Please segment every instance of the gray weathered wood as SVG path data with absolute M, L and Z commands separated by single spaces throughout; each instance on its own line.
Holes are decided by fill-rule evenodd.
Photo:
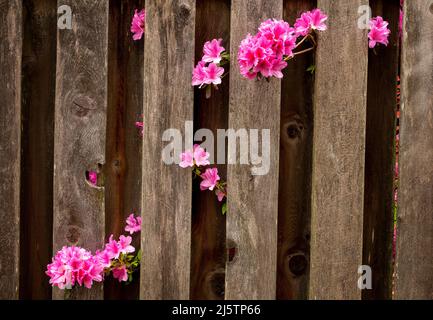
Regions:
M 21 129 L 21 68 L 22 46 L 22 0 L 9 0 L 0 3 L 0 93 L 1 100 L 0 105 L 0 233 L 0 299 L 18 299 L 19 281 L 19 246 L 20 230 L 19 226 L 20 220 L 20 167 Z
M 104 245 L 104 188 L 90 185 L 86 180 L 86 170 L 100 170 L 105 161 L 105 149 L 107 90 L 108 4 L 109 0 L 99 0 L 73 1 L 58 1 L 59 5 L 68 4 L 73 10 L 73 21 L 72 30 L 58 30 L 56 97 L 54 160 L 54 196 L 53 245 L 55 252 L 64 245 L 75 245 L 82 246 L 93 252 Z M 80 288 L 72 297 L 79 299 L 102 299 L 103 295 L 102 284 L 97 284 L 90 290 Z M 64 293 L 53 289 L 53 298 L 62 298 Z M 103 185 L 103 174 L 100 173 L 98 185 Z
M 402 55 L 402 94 L 401 117 L 400 146 L 400 183 L 398 194 L 397 249 L 395 291 L 395 299 L 433 299 L 433 139 L 433 101 L 432 97 L 433 87 L 433 0 L 420 0 L 418 1 L 405 1 L 405 12 Z
M 144 70 L 144 124 L 143 147 L 143 169 L 142 183 L 143 187 L 142 238 L 141 246 L 143 251 L 143 257 L 141 267 L 141 278 L 140 299 L 188 299 L 190 286 L 191 200 L 192 179 L 191 170 L 183 169 L 175 164 L 167 165 L 162 160 L 162 150 L 169 143 L 162 141 L 163 132 L 170 128 L 184 131 L 185 121 L 193 119 L 193 89 L 191 85 L 191 77 L 194 59 L 195 0 L 173 1 L 153 1 L 146 1 L 147 17 L 146 21 Z
M 311 299 L 359 299 L 362 291 L 357 287 L 358 268 L 362 263 L 364 164 L 367 73 L 367 57 L 368 51 L 367 31 L 357 27 L 359 5 L 369 5 L 367 0 L 332 1 L 326 0 L 319 0 L 318 5 L 328 16 L 328 30 L 320 34 L 316 58 L 317 65 L 314 102 L 314 118 L 312 198 L 311 245 L 311 262 L 309 295 Z
M 276 293 L 277 230 L 278 202 L 278 171 L 280 116 L 280 103 L 281 81 L 273 77 L 270 82 L 247 80 L 241 76 L 236 58 L 240 41 L 249 33 L 256 33 L 260 23 L 268 18 L 281 18 L 283 10 L 282 0 L 266 1 L 244 1 L 238 0 L 232 2 L 231 29 L 231 54 L 229 127 L 237 130 L 241 128 L 270 129 L 270 166 L 268 174 L 253 176 L 249 165 L 228 165 L 228 197 L 227 240 L 229 246 L 234 245 L 236 249 L 233 261 L 228 261 L 226 268 L 226 299 L 275 299 Z

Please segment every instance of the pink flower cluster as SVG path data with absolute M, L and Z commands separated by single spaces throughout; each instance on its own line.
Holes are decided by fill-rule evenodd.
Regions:
M 133 34 L 133 40 L 140 40 L 142 37 L 144 33 L 145 29 L 145 21 L 146 13 L 144 9 L 140 11 L 136 10 L 135 11 L 131 24 L 131 31 Z
M 127 227 L 126 225 L 125 230 L 125 231 L 130 233 L 131 235 L 135 233 L 136 232 L 140 232 L 141 230 L 141 224 L 142 220 L 140 216 L 135 217 L 134 214 L 130 214 L 126 220 Z
M 209 157 L 209 153 L 204 150 L 203 148 L 196 144 L 194 145 L 192 150 L 188 150 L 184 152 L 180 155 L 180 161 L 179 166 L 183 168 L 191 167 L 193 169 L 193 173 L 201 178 L 200 188 L 202 191 L 207 190 L 214 191 L 219 201 L 222 202 L 226 195 L 226 188 L 225 183 L 221 182 L 221 180 L 218 174 L 218 168 L 207 168 L 203 173 L 200 167 L 210 165 Z
M 292 51 L 308 37 L 312 37 L 311 32 L 314 30 L 322 31 L 327 29 L 325 22 L 328 18 L 318 9 L 304 13 L 298 18 L 293 28 L 284 20 L 269 19 L 265 21 L 259 26 L 257 34 L 253 36 L 249 34 L 242 41 L 239 47 L 238 56 L 238 62 L 240 66 L 240 72 L 246 79 L 254 79 L 257 77 L 270 77 L 283 78 L 282 70 L 287 66 L 287 60 L 294 57 L 297 53 Z M 297 39 L 301 36 L 305 37 L 297 45 Z
M 132 237 L 121 235 L 118 241 L 114 240 L 112 234 L 102 250 L 97 250 L 93 256 L 91 252 L 79 247 L 74 246 L 68 247 L 64 246 L 52 259 L 52 263 L 48 264 L 46 273 L 50 278 L 49 282 L 52 286 L 56 286 L 61 289 L 71 289 L 76 285 L 91 288 L 94 282 L 103 282 L 104 276 L 112 272 L 113 277 L 120 281 L 128 281 L 131 275 L 139 265 L 140 253 L 135 256 L 129 254 L 135 252 L 135 248 L 131 245 Z M 132 234 L 141 230 L 141 218 L 131 214 L 127 220 L 127 227 L 124 229 Z
M 369 42 L 369 46 L 370 48 L 374 48 L 377 44 L 382 44 L 386 46 L 388 45 L 388 38 L 390 34 L 390 30 L 388 28 L 388 22 L 384 21 L 382 17 L 378 16 L 379 17 L 372 18 L 369 23 L 370 27 L 370 30 L 368 34 Z
M 64 246 L 61 250 L 57 252 L 51 264 L 48 265 L 46 273 L 50 278 L 50 285 L 57 286 L 61 289 L 70 289 L 77 284 L 80 286 L 84 285 L 87 288 L 91 288 L 93 282 L 102 282 L 104 267 L 97 258 L 88 251 L 82 248 L 73 246 L 69 247 Z
M 225 48 L 221 46 L 222 39 L 214 39 L 205 43 L 203 49 L 203 55 L 201 59 L 193 70 L 192 79 L 192 85 L 201 87 L 208 85 L 217 85 L 221 84 L 222 80 L 221 80 L 224 73 L 224 69 L 220 65 L 226 62 Z
M 97 172 L 95 171 L 89 171 L 88 174 L 88 181 L 94 186 L 96 186 L 98 181 L 98 179 Z

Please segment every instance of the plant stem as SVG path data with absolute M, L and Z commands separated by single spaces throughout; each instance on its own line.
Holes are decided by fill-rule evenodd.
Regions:
M 295 49 L 305 41 L 310 35 L 309 34 L 305 36 L 301 39 L 302 40 L 295 45 Z
M 294 56 L 304 53 L 309 51 L 314 50 L 315 47 L 313 47 L 315 46 L 311 47 L 307 49 L 294 53 Z

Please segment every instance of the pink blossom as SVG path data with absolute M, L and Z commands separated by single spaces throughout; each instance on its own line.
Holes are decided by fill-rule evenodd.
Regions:
M 221 46 L 222 39 L 214 39 L 210 41 L 208 41 L 204 44 L 202 61 L 209 63 L 212 63 L 219 64 L 222 58 L 221 53 L 225 51 L 225 48 Z
M 207 78 L 206 69 L 206 64 L 204 61 L 200 61 L 193 70 L 192 81 L 192 85 L 202 87 L 205 83 L 205 79 Z
M 106 250 L 105 249 L 101 251 L 100 250 L 96 251 L 95 256 L 99 261 L 104 268 L 107 268 L 111 266 L 112 258 L 111 254 Z
M 198 145 L 196 144 L 193 149 L 193 155 L 195 163 L 198 166 L 205 166 L 210 164 L 208 158 L 211 155 Z
M 388 39 L 390 32 L 390 30 L 386 27 L 388 26 L 388 22 L 384 21 L 382 17 L 378 16 L 379 17 L 372 18 L 370 21 L 370 31 L 368 34 L 369 42 L 369 46 L 370 48 L 374 48 L 377 44 L 377 43 L 384 44 L 386 47 L 388 44 Z
M 224 197 L 226 196 L 224 192 L 218 189 L 217 189 L 215 193 L 216 193 L 217 198 L 219 202 L 223 201 Z
M 145 21 L 146 13 L 144 9 L 140 11 L 136 10 L 135 11 L 131 25 L 131 31 L 133 34 L 133 40 L 139 40 L 142 38 L 144 31 L 145 25 Z
M 107 254 L 112 258 L 110 259 L 118 259 L 121 252 L 121 249 L 119 243 L 115 240 L 113 239 L 113 235 L 110 235 L 108 243 L 105 246 L 105 250 Z
M 221 84 L 222 80 L 220 79 L 224 72 L 224 68 L 220 67 L 218 67 L 215 63 L 211 63 L 206 67 L 204 69 L 206 76 L 204 80 L 205 85 L 206 84 L 212 84 L 216 85 Z
M 88 175 L 88 179 L 90 183 L 94 186 L 98 185 L 97 184 L 98 176 L 97 177 L 97 172 L 93 171 L 89 171 Z
M 139 121 L 138 120 L 135 124 L 136 128 L 138 128 L 140 130 L 140 134 L 143 135 L 143 131 L 144 123 Z
M 274 76 L 280 78 L 283 76 L 282 71 L 287 65 L 283 57 L 293 57 L 293 50 L 296 45 L 296 36 L 293 28 L 286 22 L 282 20 L 268 19 L 259 26 L 258 33 L 254 36 L 248 35 L 242 41 L 239 47 L 238 56 L 238 62 L 240 66 L 240 71 L 243 76 L 249 79 L 254 79 L 259 73 L 265 77 L 269 77 Z
M 125 283 L 128 279 L 128 273 L 126 268 L 125 265 L 123 265 L 119 267 L 112 270 L 113 276 L 116 280 L 117 278 L 119 282 L 120 282 L 124 281 Z
M 120 252 L 124 254 L 131 253 L 135 251 L 135 248 L 131 245 L 132 239 L 130 236 L 127 236 L 121 235 L 118 242 L 120 250 Z
M 125 231 L 131 233 L 129 234 L 133 234 L 136 232 L 140 232 L 141 230 L 141 221 L 142 221 L 140 216 L 135 217 L 133 213 L 131 213 L 126 220 L 127 227 L 126 225 L 125 230 Z
M 180 157 L 181 161 L 179 164 L 179 166 L 183 168 L 192 167 L 194 166 L 194 156 L 192 151 L 189 150 L 182 153 L 181 153 Z
M 82 248 L 73 246 L 69 247 L 64 246 L 61 250 L 60 249 L 52 259 L 52 263 L 48 265 L 46 273 L 50 278 L 50 285 L 59 287 L 61 289 L 70 289 L 77 284 L 81 287 L 84 283 L 84 286 L 90 289 L 94 281 L 99 282 L 103 281 L 103 273 L 104 267 L 96 257 L 92 256 L 90 252 Z
M 315 9 L 313 10 L 302 13 L 301 17 L 297 19 L 294 25 L 296 34 L 299 36 L 304 36 L 308 34 L 312 30 L 323 31 L 327 29 L 325 22 L 328 18 L 324 13 L 322 13 L 320 9 Z
M 200 190 L 204 190 L 208 189 L 212 191 L 215 187 L 220 178 L 218 174 L 218 169 L 216 168 L 208 168 L 202 175 L 201 173 L 201 177 L 203 180 L 200 185 Z

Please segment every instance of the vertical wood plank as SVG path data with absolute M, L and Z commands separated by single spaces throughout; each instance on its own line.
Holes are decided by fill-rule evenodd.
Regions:
M 143 252 L 141 274 L 140 299 L 188 299 L 190 286 L 191 200 L 192 182 L 191 171 L 182 169 L 175 164 L 167 165 L 162 160 L 162 150 L 168 143 L 162 141 L 163 132 L 168 128 L 178 129 L 184 134 L 185 121 L 193 121 L 193 89 L 191 85 L 191 77 L 194 60 L 195 0 L 173 1 L 161 1 L 151 0 L 146 2 L 147 17 L 146 21 L 144 69 L 144 123 L 143 146 L 143 173 L 142 182 L 143 186 L 142 239 L 141 245 Z M 192 145 L 192 140 L 186 142 Z
M 217 200 L 214 193 L 199 191 L 200 179 L 195 179 L 193 187 L 192 229 L 191 276 L 191 299 L 224 299 L 226 251 L 225 240 L 226 216 L 221 214 L 221 204 Z M 229 52 L 230 22 L 230 0 L 198 0 L 196 7 L 196 44 L 195 53 L 196 61 L 200 60 L 203 54 L 203 45 L 208 40 L 222 38 L 225 49 Z M 227 128 L 228 122 L 229 80 L 226 76 L 218 90 L 213 90 L 211 98 L 207 99 L 204 91 L 196 88 L 195 95 L 194 126 L 196 131 L 201 128 L 211 129 L 217 138 L 217 129 Z M 226 182 L 226 165 L 217 165 L 219 176 Z M 217 142 L 215 138 L 213 150 L 217 150 Z M 225 71 L 229 72 L 229 65 L 224 65 Z
M 19 228 L 20 220 L 20 175 L 21 121 L 21 68 L 22 46 L 22 0 L 12 0 L 0 2 L 0 95 L 1 99 L 0 108 L 0 155 L 0 277 L 0 299 L 18 299 L 19 283 L 19 242 L 20 232 Z
M 102 170 L 105 160 L 105 148 L 107 93 L 108 0 L 87 0 L 78 2 L 70 0 L 68 1 L 59 1 L 57 5 L 70 5 L 73 15 L 72 30 L 58 30 L 57 59 L 55 131 L 54 156 L 54 197 L 53 242 L 54 252 L 64 245 L 78 245 L 92 251 L 102 247 L 104 242 L 104 199 L 103 174 L 99 175 L 98 187 L 93 186 L 86 181 L 85 170 Z M 103 299 L 102 284 L 96 284 L 92 289 L 80 288 L 73 293 L 74 299 Z M 58 299 L 63 297 L 63 292 L 53 289 L 53 297 Z
M 399 0 L 376 0 L 370 2 L 373 16 L 381 16 L 388 22 L 391 32 L 388 46 L 377 46 L 374 51 L 369 49 L 366 137 L 364 210 L 363 264 L 372 267 L 372 290 L 363 290 L 362 295 L 363 299 L 386 299 L 391 297 L 392 277 L 392 246 L 393 224 L 393 192 L 395 163 L 394 146 L 396 118 L 396 93 L 398 70 L 399 48 L 398 24 L 399 20 Z
M 130 27 L 135 8 L 141 10 L 144 6 L 144 0 L 122 1 L 110 0 L 109 46 L 108 61 L 108 96 L 106 158 L 105 204 L 106 208 L 106 236 L 113 234 L 117 237 L 124 233 L 125 221 L 130 213 L 141 214 L 141 162 L 142 138 L 134 123 L 140 119 L 143 107 L 143 74 L 144 40 L 133 41 Z M 127 286 L 119 285 L 118 280 L 108 276 L 104 283 L 104 299 L 138 299 L 139 293 L 139 282 L 138 273 L 134 273 L 134 282 Z M 133 238 L 133 244 L 138 252 L 140 245 L 140 237 L 137 233 Z
M 402 97 L 399 166 L 400 164 L 400 184 L 398 194 L 397 249 L 396 266 L 395 299 L 433 299 L 433 166 L 433 100 L 431 96 L 433 89 L 433 79 L 432 75 L 433 65 L 433 0 L 421 0 L 419 1 L 405 1 L 404 13 L 405 11 L 402 56 Z
M 22 90 L 23 94 L 23 102 L 22 165 L 21 209 L 20 282 L 20 299 L 51 299 L 51 286 L 45 273 L 47 265 L 51 259 L 52 253 L 53 185 L 54 108 L 56 53 L 57 2 L 53 0 L 25 0 L 24 5 L 23 66 Z
M 314 53 L 301 55 L 290 61 L 284 71 L 282 82 L 280 140 L 278 226 L 277 294 L 277 299 L 306 299 L 308 295 L 309 251 L 311 204 L 311 170 L 313 127 L 313 75 L 305 70 L 313 63 Z M 284 20 L 293 25 L 302 12 L 315 8 L 315 1 L 295 0 L 286 0 L 284 4 Z
M 328 16 L 328 30 L 320 34 L 316 62 L 316 75 L 314 103 L 314 118 L 312 198 L 311 245 L 311 264 L 309 294 L 311 299 L 360 299 L 361 291 L 357 285 L 358 275 L 357 271 L 362 261 L 363 203 L 365 132 L 367 75 L 367 53 L 368 47 L 367 30 L 358 29 L 358 6 L 368 4 L 368 0 L 357 0 L 339 1 L 319 0 L 318 5 Z
M 283 10 L 282 0 L 264 1 L 258 0 L 250 1 L 238 0 L 232 2 L 231 29 L 231 61 L 230 84 L 229 127 L 235 130 L 242 128 L 270 129 L 270 166 L 268 174 L 260 176 L 252 176 L 250 166 L 237 164 L 228 166 L 228 205 L 227 228 L 227 241 L 234 243 L 236 247 L 234 259 L 226 264 L 226 299 L 275 299 L 276 293 L 277 231 L 278 201 L 278 173 L 280 114 L 280 103 L 281 81 L 275 78 L 268 81 L 253 81 L 245 79 L 240 74 L 237 59 L 238 47 L 242 39 L 249 33 L 255 33 L 260 22 L 268 18 L 274 18 L 281 19 Z

